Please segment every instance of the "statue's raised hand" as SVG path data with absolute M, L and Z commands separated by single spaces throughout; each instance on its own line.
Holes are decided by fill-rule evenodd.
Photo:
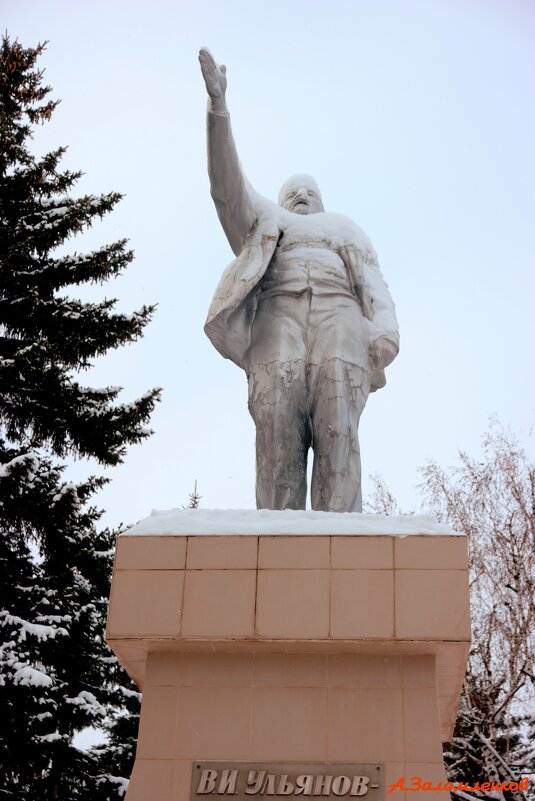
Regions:
M 199 60 L 203 76 L 208 94 L 212 102 L 212 109 L 215 111 L 226 111 L 225 95 L 227 86 L 226 69 L 224 65 L 218 65 L 208 49 L 202 48 L 199 53 Z

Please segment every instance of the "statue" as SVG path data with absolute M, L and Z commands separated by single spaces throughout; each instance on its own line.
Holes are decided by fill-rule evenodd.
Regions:
M 314 453 L 311 493 L 312 510 L 358 512 L 362 510 L 361 475 L 358 424 L 369 394 L 385 385 L 384 369 L 398 354 L 399 336 L 394 304 L 379 269 L 376 255 L 366 234 L 345 216 L 324 211 L 320 190 L 312 177 L 298 174 L 288 179 L 279 192 L 278 206 L 257 193 L 243 174 L 234 144 L 225 97 L 227 82 L 225 66 L 218 66 L 208 50 L 202 48 L 199 58 L 208 96 L 208 167 L 212 196 L 222 226 L 236 258 L 223 274 L 210 307 L 204 330 L 219 352 L 245 370 L 248 379 L 249 409 L 256 426 L 256 497 L 258 509 L 305 509 L 307 456 L 311 447 Z

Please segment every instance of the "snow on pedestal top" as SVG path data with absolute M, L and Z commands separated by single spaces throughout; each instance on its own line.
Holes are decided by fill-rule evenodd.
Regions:
M 449 535 L 464 536 L 429 515 L 405 515 L 393 516 L 374 514 L 344 513 L 292 510 L 279 511 L 269 510 L 174 509 L 165 511 L 154 510 L 150 515 L 125 532 L 120 536 L 141 535 L 253 535 L 366 535 L 370 536 L 383 535 L 403 537 L 413 535 Z

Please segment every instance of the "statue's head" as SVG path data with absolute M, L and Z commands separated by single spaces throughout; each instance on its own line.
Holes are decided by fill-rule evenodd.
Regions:
M 280 206 L 290 211 L 305 215 L 324 211 L 320 190 L 315 180 L 312 176 L 304 174 L 290 176 L 283 185 L 279 193 L 278 201 Z

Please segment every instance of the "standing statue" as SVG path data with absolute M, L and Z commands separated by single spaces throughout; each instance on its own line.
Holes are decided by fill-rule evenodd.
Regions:
M 399 333 L 394 304 L 382 275 L 371 243 L 363 231 L 344 215 L 325 213 L 319 189 L 313 177 L 298 174 L 288 179 L 279 191 L 278 206 L 257 194 L 242 172 L 232 134 L 225 96 L 227 84 L 226 67 L 217 65 L 208 50 L 200 50 L 199 61 L 209 97 L 208 120 L 208 167 L 212 196 L 222 226 L 236 258 L 223 274 L 209 310 L 205 330 L 216 349 L 246 371 L 249 390 L 249 409 L 256 426 L 256 499 L 258 509 L 306 509 L 306 461 L 310 447 L 314 452 L 310 505 L 317 511 L 358 512 L 362 510 L 361 475 L 358 424 L 369 393 L 385 386 L 384 368 L 392 362 L 399 350 Z

